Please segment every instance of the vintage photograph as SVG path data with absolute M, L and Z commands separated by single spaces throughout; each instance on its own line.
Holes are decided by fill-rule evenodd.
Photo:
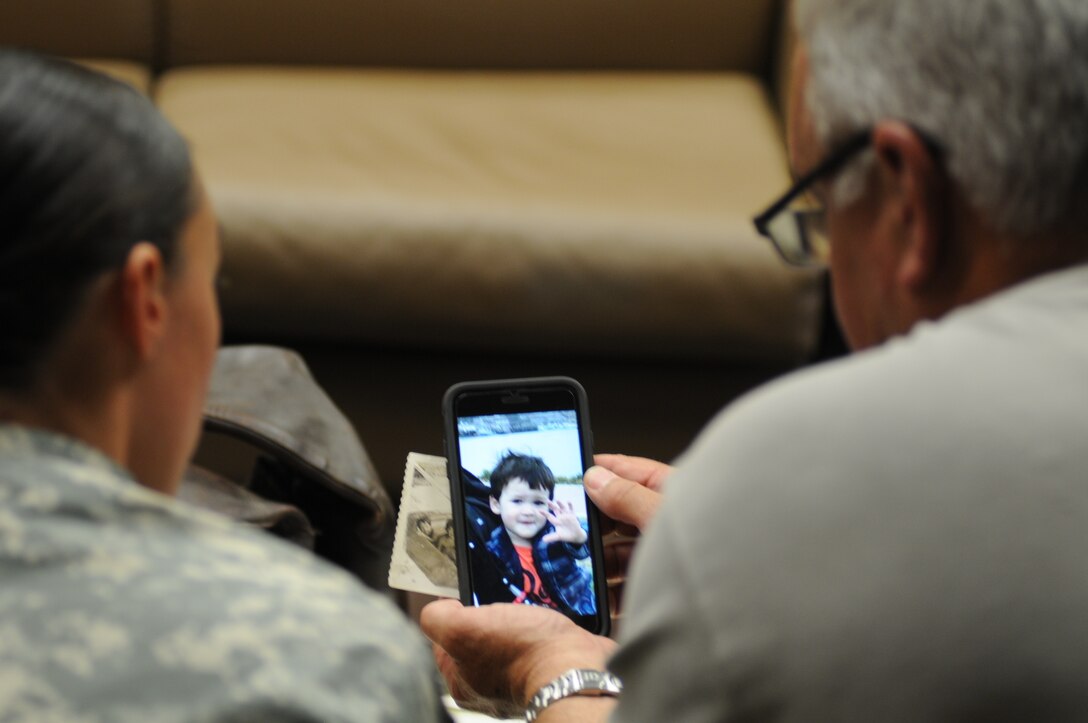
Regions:
M 446 474 L 446 459 L 441 457 L 410 453 L 406 463 L 400 508 L 389 575 L 389 585 L 393 588 L 444 597 L 458 597 L 458 581 L 449 484 Z
M 411 560 L 416 563 L 430 581 L 439 586 L 457 587 L 457 579 L 454 530 L 452 515 L 433 512 L 415 512 L 409 513 L 405 549 Z

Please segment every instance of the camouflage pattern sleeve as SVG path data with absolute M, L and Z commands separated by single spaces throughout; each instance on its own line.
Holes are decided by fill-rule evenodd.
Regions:
M 0 722 L 253 721 L 448 721 L 426 641 L 390 601 L 304 551 L 146 489 L 102 455 L 69 439 L 0 425 Z

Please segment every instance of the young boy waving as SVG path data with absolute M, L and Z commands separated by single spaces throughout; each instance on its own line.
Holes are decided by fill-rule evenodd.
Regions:
M 591 571 L 580 566 L 577 561 L 588 558 L 587 533 L 576 515 L 572 504 L 554 500 L 555 478 L 548 466 L 538 457 L 508 452 L 491 473 L 489 505 L 501 521 L 486 543 L 487 556 L 476 556 L 477 595 L 480 603 L 509 602 L 548 606 L 570 615 L 594 615 L 596 610 Z

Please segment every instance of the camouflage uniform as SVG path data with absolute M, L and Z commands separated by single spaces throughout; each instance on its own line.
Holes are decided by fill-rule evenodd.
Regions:
M 71 439 L 18 427 L 0 426 L 0 722 L 181 721 L 446 721 L 433 664 L 422 638 L 388 600 L 366 589 L 349 576 L 288 545 L 139 486 L 131 476 L 101 454 Z

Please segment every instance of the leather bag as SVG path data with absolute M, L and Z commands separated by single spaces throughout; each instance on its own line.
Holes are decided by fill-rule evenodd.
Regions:
M 395 519 L 392 504 L 363 445 L 349 421 L 315 381 L 300 356 L 291 350 L 268 346 L 223 347 L 218 354 L 204 411 L 204 435 L 221 435 L 250 448 L 256 456 L 247 476 L 208 469 L 204 460 L 188 469 L 178 497 L 290 540 L 347 569 L 372 587 L 385 589 Z

